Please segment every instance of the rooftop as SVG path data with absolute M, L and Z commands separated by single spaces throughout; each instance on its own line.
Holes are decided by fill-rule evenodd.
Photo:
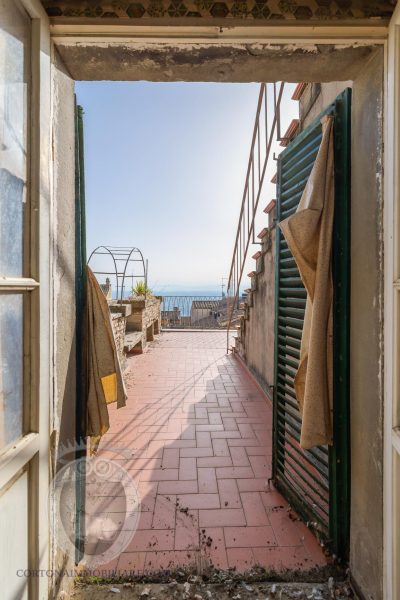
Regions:
M 221 301 L 219 300 L 196 300 L 192 302 L 192 308 L 205 309 L 215 309 L 220 307 Z

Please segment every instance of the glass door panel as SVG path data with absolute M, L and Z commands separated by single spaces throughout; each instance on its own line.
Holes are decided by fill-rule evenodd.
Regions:
M 27 181 L 29 163 L 28 140 L 29 114 L 30 40 L 31 19 L 16 2 L 0 2 L 0 176 L 0 276 L 23 277 L 23 250 L 24 214 L 28 196 Z
M 23 434 L 23 344 L 23 294 L 7 294 L 0 294 L 0 451 L 20 438 Z

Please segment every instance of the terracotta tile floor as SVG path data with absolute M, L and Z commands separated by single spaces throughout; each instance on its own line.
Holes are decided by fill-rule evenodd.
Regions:
M 107 566 L 123 571 L 148 572 L 194 565 L 201 568 L 210 563 L 219 568 L 235 567 L 242 572 L 257 564 L 273 570 L 292 569 L 307 570 L 326 563 L 326 559 L 315 538 L 288 508 L 287 501 L 266 482 L 271 475 L 272 412 L 270 404 L 238 361 L 226 352 L 226 334 L 222 332 L 163 332 L 144 354 L 129 359 L 130 369 L 127 380 L 128 400 L 125 409 L 110 408 L 111 428 L 102 440 L 99 456 L 109 456 L 108 448 L 125 448 L 128 452 L 124 458 L 114 456 L 136 481 L 141 498 L 141 509 L 138 528 L 125 550 Z M 122 506 L 120 496 L 112 497 L 112 490 L 103 510 L 116 517 Z

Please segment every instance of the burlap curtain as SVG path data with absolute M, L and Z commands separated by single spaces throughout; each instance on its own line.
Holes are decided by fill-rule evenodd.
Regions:
M 92 436 L 92 446 L 95 446 L 99 439 L 109 428 L 109 418 L 107 404 L 116 401 L 118 408 L 125 406 L 127 398 L 111 323 L 109 308 L 105 297 L 91 269 L 87 266 L 87 349 L 88 379 L 88 398 L 87 402 L 88 412 L 88 435 Z
M 304 285 L 307 291 L 307 297 L 303 330 L 301 343 L 299 368 L 295 376 L 294 384 L 302 420 L 300 445 L 305 448 L 332 443 L 333 381 L 333 322 L 332 311 L 333 295 L 332 272 L 332 238 L 334 207 L 334 159 L 333 136 L 333 117 L 329 116 L 322 119 L 322 141 L 313 168 L 295 213 L 280 223 L 280 227 L 296 262 Z

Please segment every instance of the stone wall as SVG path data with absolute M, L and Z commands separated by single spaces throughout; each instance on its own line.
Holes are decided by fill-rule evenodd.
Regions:
M 121 367 L 124 368 L 125 362 L 125 355 L 124 350 L 125 340 L 126 318 L 123 314 L 119 313 L 111 313 L 111 318 L 113 331 L 117 350 L 120 361 Z
M 244 309 L 244 315 L 241 320 L 240 331 L 236 345 L 240 355 L 267 394 L 271 396 L 271 387 L 274 381 L 275 300 L 275 242 L 276 234 L 275 217 L 276 211 L 274 207 L 269 214 L 269 225 L 268 230 L 262 241 L 261 254 L 256 260 L 255 274 L 252 278 L 252 291 L 248 292 L 248 296 Z
M 150 296 L 145 299 L 140 297 L 127 300 L 123 302 L 131 305 L 131 314 L 127 315 L 126 326 L 126 332 L 142 332 L 143 336 L 143 346 L 149 341 L 154 340 L 154 335 L 160 331 L 161 315 L 161 298 Z
M 256 273 L 253 284 L 254 288 L 248 310 L 249 316 L 245 321 L 244 336 L 242 347 L 243 357 L 248 366 L 266 392 L 270 395 L 270 388 L 273 384 L 274 378 L 274 334 L 275 286 L 275 241 L 276 231 L 274 227 L 268 233 L 268 245 L 262 256 L 257 260 Z

